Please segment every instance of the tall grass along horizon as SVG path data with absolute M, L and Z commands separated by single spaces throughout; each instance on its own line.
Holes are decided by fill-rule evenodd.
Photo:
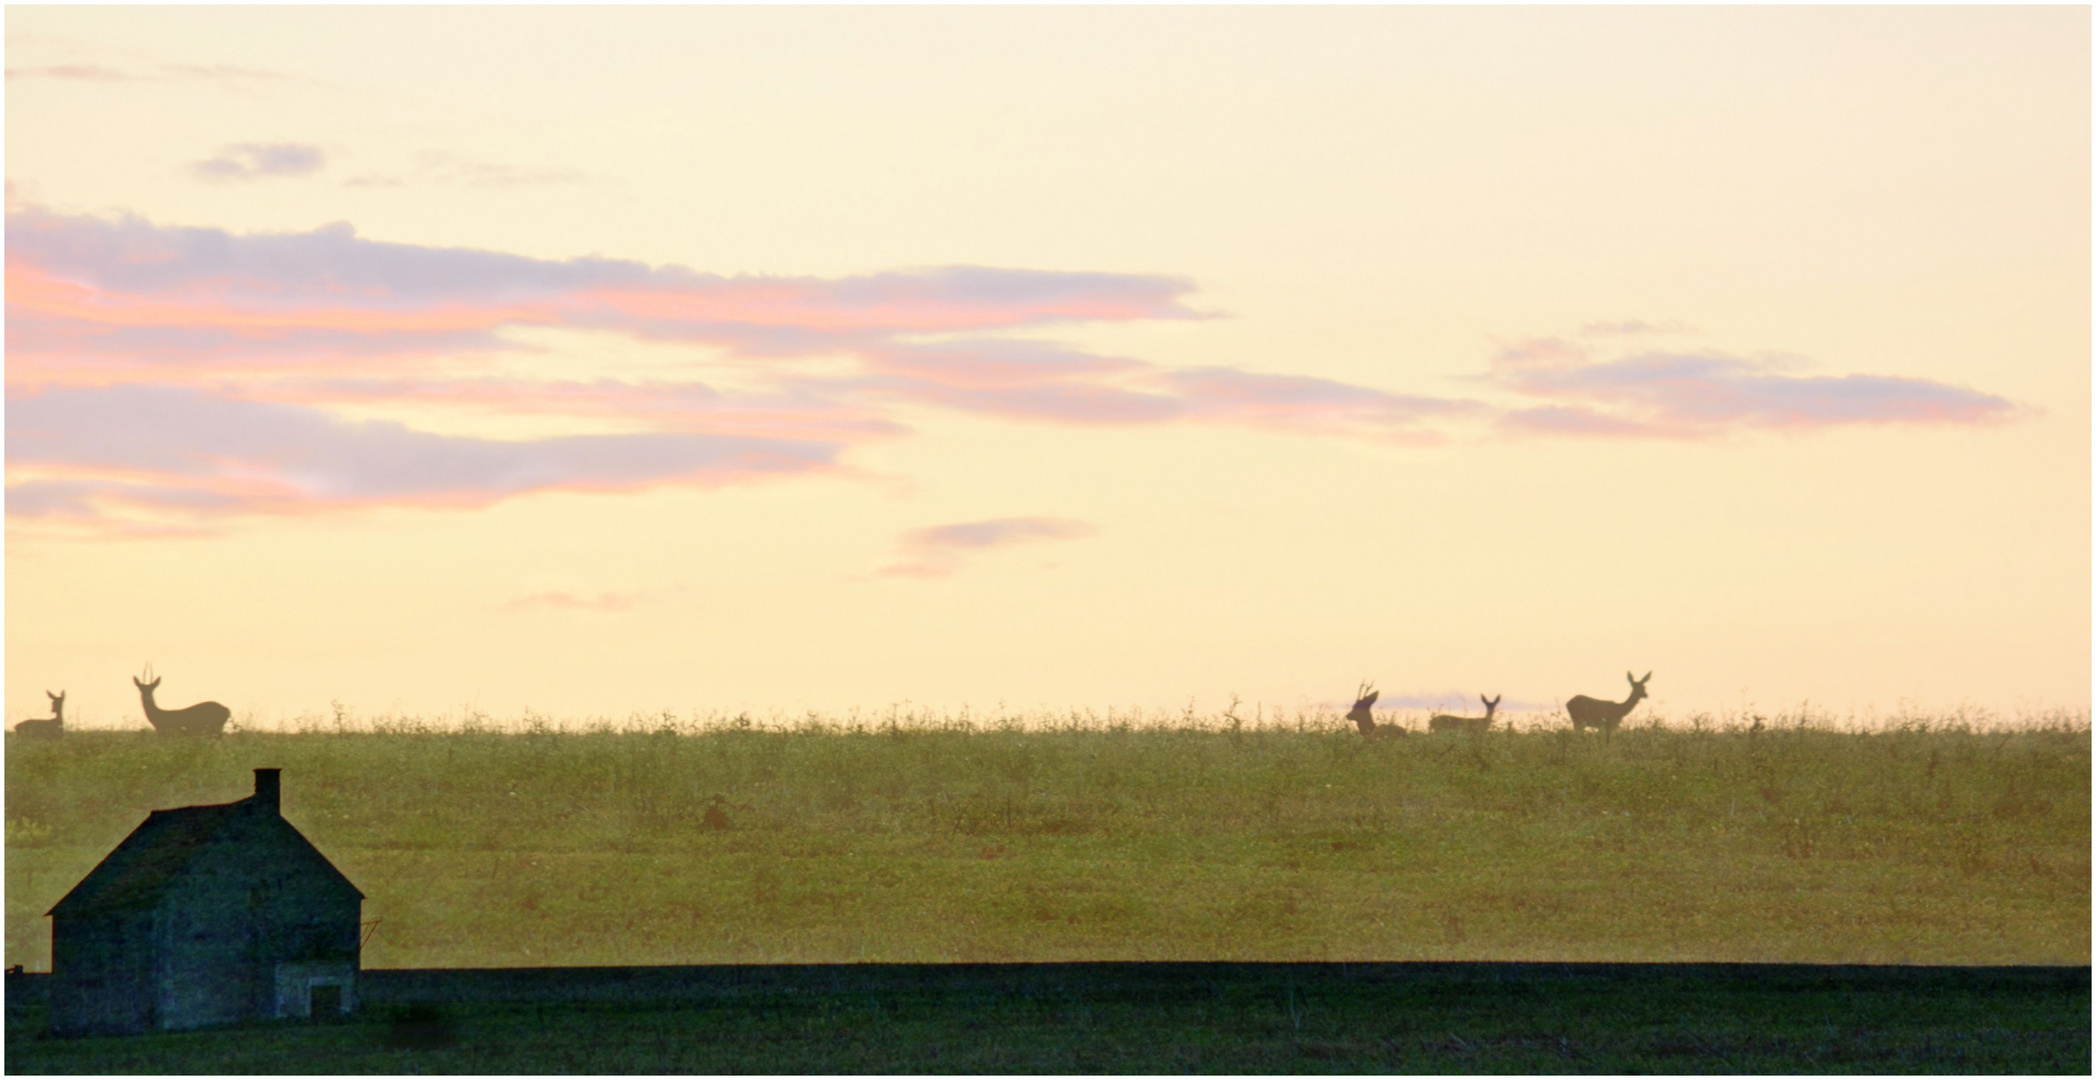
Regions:
M 283 768 L 283 813 L 367 894 L 366 967 L 1113 960 L 1570 960 L 2087 965 L 2090 954 L 2090 724 L 2085 710 L 1983 726 L 1970 716 L 1911 717 L 1869 728 L 1813 713 L 1633 718 L 1610 739 L 1550 723 L 1368 742 L 1334 713 L 959 715 L 894 710 L 856 717 L 649 716 L 566 725 L 538 716 L 510 726 L 467 716 L 460 725 L 339 713 L 292 732 L 237 730 L 215 741 L 89 730 L 46 741 L 6 738 L 6 963 L 49 969 L 49 908 L 152 809 L 244 798 L 255 766 Z
M 1351 732 L 1346 701 L 1313 702 L 1287 706 L 1232 697 L 1222 709 L 1198 710 L 1193 700 L 1178 708 L 1140 706 L 1014 708 L 1001 701 L 983 708 L 967 703 L 950 708 L 905 701 L 840 711 L 771 709 L 671 708 L 578 716 L 553 715 L 527 708 L 513 715 L 493 713 L 471 705 L 433 714 L 364 709 L 336 700 L 326 710 L 267 716 L 252 710 L 236 712 L 225 728 L 228 733 L 326 734 L 661 733 L 697 735 L 730 730 L 812 734 L 885 732 L 890 730 L 979 732 L 1115 730 Z M 1905 701 L 1887 709 L 1835 710 L 1804 703 L 1777 708 L 1749 704 L 1719 709 L 1671 710 L 1647 701 L 1623 720 L 1624 729 L 1744 731 L 1754 727 L 1800 727 L 1841 732 L 2078 730 L 2091 727 L 2090 707 L 2024 702 L 2008 710 L 1972 704 L 1930 709 Z M 1511 702 L 1494 712 L 1493 730 L 1530 732 L 1571 726 L 1562 703 Z M 1476 717 L 1484 711 L 1475 699 L 1451 698 L 1448 704 L 1431 707 L 1375 707 L 1374 721 L 1425 735 L 1429 717 L 1442 712 Z M 136 703 L 111 715 L 67 707 L 67 731 L 105 733 L 151 731 Z

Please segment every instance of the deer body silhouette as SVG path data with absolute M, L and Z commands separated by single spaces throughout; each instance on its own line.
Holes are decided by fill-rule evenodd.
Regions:
M 1438 714 L 1431 716 L 1429 722 L 1429 730 L 1433 732 L 1454 731 L 1466 731 L 1481 734 L 1490 728 L 1496 708 L 1503 696 L 1499 698 L 1486 698 L 1481 693 L 1480 698 L 1486 709 L 1485 716 L 1477 718 Z
M 148 721 L 160 735 L 195 735 L 220 736 L 230 715 L 229 709 L 221 704 L 213 701 L 202 702 L 179 710 L 168 710 L 158 707 L 154 699 L 154 692 L 162 680 L 154 676 L 150 682 L 142 682 L 135 676 L 132 681 L 139 690 Z M 149 665 L 145 675 L 152 676 Z
M 22 721 L 16 725 L 15 732 L 21 736 L 35 738 L 57 738 L 63 736 L 63 707 L 66 694 L 62 691 L 55 695 L 46 690 L 47 698 L 51 699 L 52 715 L 49 719 L 35 719 Z
M 1400 737 L 1407 734 L 1405 729 L 1386 724 L 1378 727 L 1371 714 L 1371 707 L 1380 695 L 1370 683 L 1364 682 L 1357 690 L 1357 697 L 1347 718 L 1355 723 L 1364 737 L 1370 739 Z
M 1583 695 L 1575 696 L 1567 701 L 1565 707 L 1572 720 L 1575 731 L 1582 731 L 1590 726 L 1602 729 L 1605 743 L 1625 716 L 1647 695 L 1646 686 L 1652 674 L 1649 670 L 1643 680 L 1626 671 L 1626 676 L 1633 690 L 1624 702 L 1614 702 L 1590 698 Z

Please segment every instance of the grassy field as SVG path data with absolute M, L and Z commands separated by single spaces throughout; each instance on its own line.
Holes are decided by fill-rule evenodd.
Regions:
M 2090 961 L 2090 732 L 2086 716 L 2009 732 L 1919 723 L 1865 734 L 1779 721 L 1760 732 L 1685 725 L 1623 729 L 1610 743 L 1560 730 L 1417 737 L 1370 745 L 1329 719 L 1288 727 L 1069 725 L 1057 730 L 804 722 L 787 731 L 728 723 L 572 733 L 414 730 L 236 734 L 205 742 L 111 733 L 6 743 L 6 963 L 49 968 L 49 908 L 153 808 L 235 800 L 251 791 L 251 767 L 284 768 L 283 812 L 367 894 L 365 967 L 1120 960 L 1525 960 L 2087 965 Z
M 1006 967 L 709 969 L 680 997 L 609 1001 L 503 1001 L 458 985 L 465 998 L 369 979 L 373 992 L 420 990 L 422 994 L 373 1002 L 348 1023 L 256 1023 L 178 1035 L 48 1039 L 32 995 L 9 992 L 8 1071 L 40 1073 L 1050 1073 L 1894 1073 L 2088 1074 L 2090 1057 L 2088 969 L 1755 968 L 1481 965 L 1047 965 Z

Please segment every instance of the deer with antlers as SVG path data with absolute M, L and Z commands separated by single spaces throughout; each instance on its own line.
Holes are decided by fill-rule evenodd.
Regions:
M 63 736 L 63 707 L 66 695 L 63 691 L 56 694 L 45 691 L 51 702 L 52 714 L 51 718 L 25 720 L 17 724 L 14 730 L 20 736 L 33 738 L 57 738 Z
M 1480 698 L 1486 709 L 1484 717 L 1477 718 L 1440 714 L 1431 715 L 1429 722 L 1429 730 L 1433 732 L 1456 731 L 1483 733 L 1489 729 L 1493 720 L 1493 715 L 1503 695 L 1498 698 L 1485 698 L 1481 693 Z
M 1649 670 L 1643 680 L 1626 671 L 1626 677 L 1630 682 L 1632 690 L 1628 698 L 1622 702 L 1599 700 L 1582 695 L 1574 696 L 1564 704 L 1572 720 L 1575 732 L 1594 727 L 1602 729 L 1605 743 L 1627 714 L 1647 695 L 1646 686 L 1652 674 Z
M 1372 717 L 1371 708 L 1379 695 L 1370 682 L 1363 682 L 1357 690 L 1357 698 L 1346 718 L 1355 722 L 1364 738 L 1375 739 L 1406 736 L 1407 732 L 1403 728 L 1387 724 L 1378 726 Z
M 142 681 L 134 676 L 132 680 L 141 693 L 142 702 L 148 721 L 159 734 L 220 736 L 230 716 L 230 709 L 214 701 L 206 701 L 177 710 L 162 709 L 154 702 L 154 692 L 162 680 L 154 676 L 149 663 L 144 673 L 150 681 Z

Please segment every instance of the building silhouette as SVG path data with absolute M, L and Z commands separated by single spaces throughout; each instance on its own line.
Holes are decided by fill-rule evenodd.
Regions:
M 362 893 L 280 814 L 280 770 L 257 768 L 253 796 L 226 804 L 156 810 L 52 908 L 51 1027 L 59 1034 L 116 1033 L 182 1029 L 255 1018 L 311 1017 L 355 1009 Z

